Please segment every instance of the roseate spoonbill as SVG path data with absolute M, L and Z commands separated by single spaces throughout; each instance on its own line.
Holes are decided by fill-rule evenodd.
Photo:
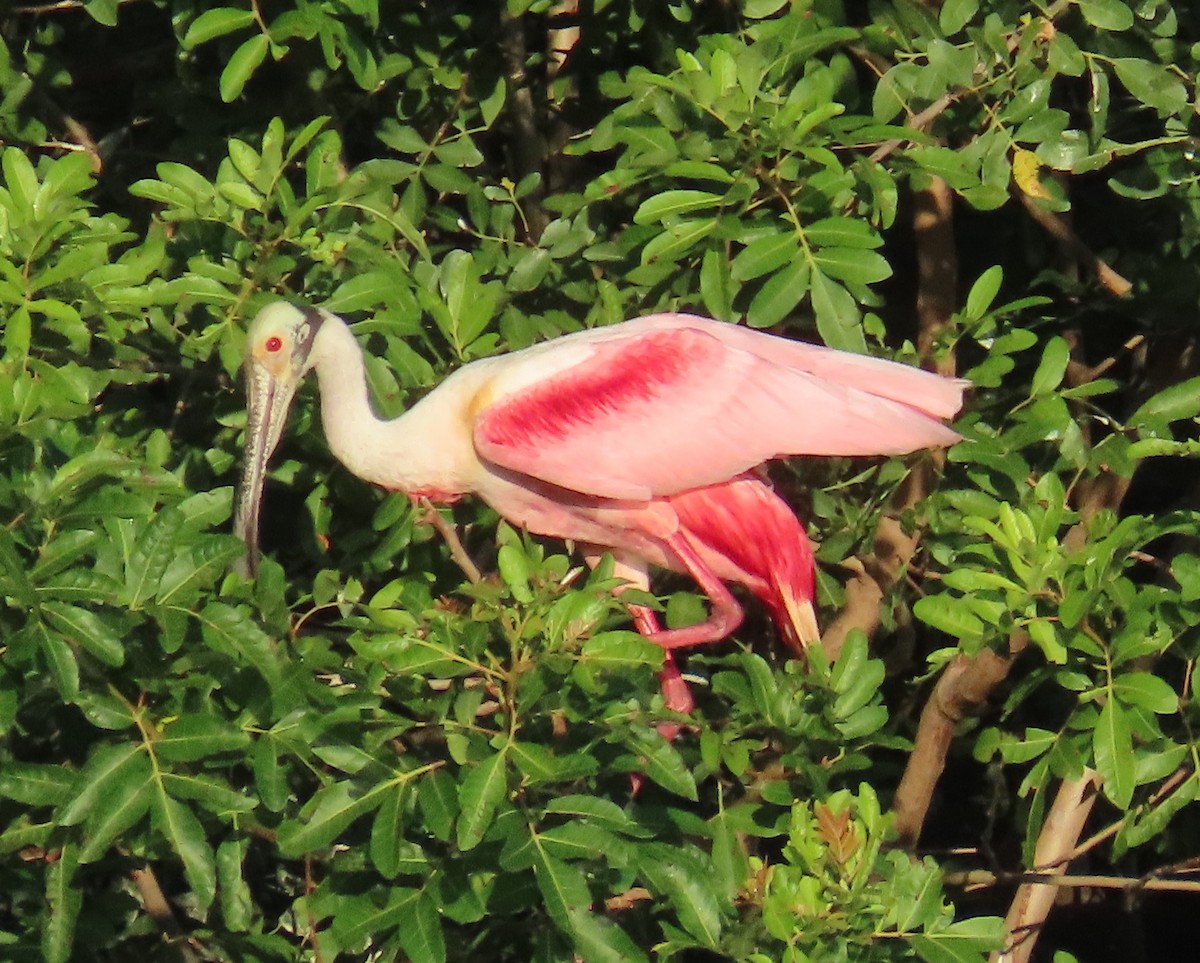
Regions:
M 704 623 L 663 630 L 651 608 L 630 606 L 637 629 L 666 650 L 660 679 L 667 706 L 688 713 L 693 700 L 671 654 L 674 649 L 720 640 L 738 628 L 744 613 L 725 582 L 741 583 L 765 603 L 785 640 L 798 652 L 819 637 L 813 608 L 814 566 L 810 542 L 794 513 L 757 470 L 765 460 L 788 455 L 890 455 L 952 444 L 959 436 L 940 421 L 957 413 L 966 384 L 897 363 L 820 347 L 686 314 L 659 314 L 568 335 L 515 352 L 469 363 L 395 420 L 381 420 L 370 407 L 362 350 L 344 320 L 322 309 L 281 302 L 264 307 L 249 327 L 246 370 L 249 405 L 245 463 L 235 527 L 246 543 L 251 571 L 257 564 L 258 517 L 267 460 L 277 446 L 295 387 L 309 370 L 317 371 L 324 431 L 333 454 L 355 475 L 383 487 L 445 503 L 471 493 L 529 532 L 573 540 L 591 565 L 610 550 L 619 576 L 646 590 L 650 564 L 688 574 L 708 597 L 712 611 Z

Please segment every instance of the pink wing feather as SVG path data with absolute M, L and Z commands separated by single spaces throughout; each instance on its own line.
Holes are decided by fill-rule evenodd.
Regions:
M 849 355 L 683 315 L 660 315 L 621 325 L 629 335 L 596 331 L 586 359 L 505 395 L 500 383 L 497 400 L 479 412 L 474 428 L 474 443 L 480 456 L 502 467 L 569 489 L 608 498 L 648 499 L 724 481 L 771 458 L 789 455 L 901 454 L 923 447 L 949 445 L 959 437 L 936 418 L 953 412 L 961 401 L 962 385 L 904 366 Z M 912 392 L 927 380 L 954 385 L 950 391 Z M 894 396 L 915 394 L 907 404 Z M 957 393 L 957 404 L 941 398 Z

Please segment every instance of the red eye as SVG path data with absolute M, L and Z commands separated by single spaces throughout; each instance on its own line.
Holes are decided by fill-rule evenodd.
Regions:
M 264 346 L 267 351 L 273 353 L 278 352 L 283 346 L 282 339 L 277 336 L 271 336 L 265 341 Z

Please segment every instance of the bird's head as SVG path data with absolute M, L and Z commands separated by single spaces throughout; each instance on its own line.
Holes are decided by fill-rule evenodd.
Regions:
M 258 539 L 259 515 L 267 462 L 279 442 L 295 390 L 315 362 L 313 347 L 318 333 L 327 314 L 319 309 L 277 301 L 262 309 L 251 323 L 247 333 L 247 346 L 244 366 L 248 406 L 243 470 L 233 528 L 247 546 L 245 569 L 251 575 L 256 574 L 259 557 Z

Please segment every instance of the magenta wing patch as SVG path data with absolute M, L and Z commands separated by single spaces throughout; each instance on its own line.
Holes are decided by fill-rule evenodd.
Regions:
M 685 329 L 649 332 L 633 338 L 597 342 L 587 360 L 496 401 L 479 414 L 473 433 L 478 454 L 498 465 L 571 489 L 605 497 L 643 499 L 659 493 L 663 484 L 675 488 L 660 457 L 673 447 L 671 436 L 698 431 L 701 419 L 712 418 L 703 397 L 714 380 L 729 382 L 730 352 L 719 342 L 700 331 Z

